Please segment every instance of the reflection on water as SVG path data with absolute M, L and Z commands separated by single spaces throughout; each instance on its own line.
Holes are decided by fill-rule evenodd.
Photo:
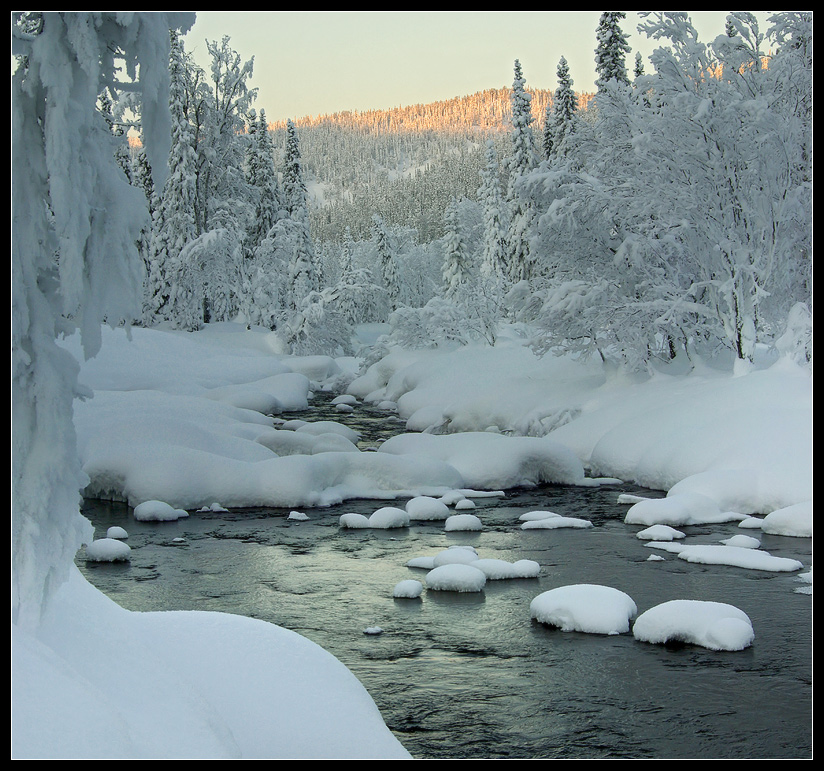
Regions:
M 132 562 L 122 565 L 77 562 L 90 581 L 126 608 L 137 610 L 214 610 L 253 616 L 299 632 L 334 654 L 354 672 L 376 701 L 388 726 L 416 758 L 811 758 L 811 597 L 793 592 L 800 585 L 793 575 L 687 563 L 668 554 L 663 561 L 647 561 L 651 551 L 622 520 L 627 506 L 616 504 L 618 492 L 652 493 L 623 485 L 598 489 L 548 486 L 475 501 L 485 529 L 478 533 L 444 532 L 443 522 L 417 523 L 400 530 L 341 530 L 337 518 L 347 511 L 369 514 L 384 503 L 358 500 L 327 509 L 303 509 L 309 521 L 288 520 L 289 510 L 269 509 L 190 514 L 190 518 L 168 523 L 136 522 L 124 504 L 87 500 L 84 512 L 101 538 L 110 525 L 127 529 Z M 714 652 L 691 646 L 674 649 L 637 642 L 629 635 L 606 636 L 559 632 L 530 620 L 529 603 L 540 592 L 570 583 L 601 583 L 629 593 L 641 611 L 670 599 L 703 599 L 732 603 L 750 615 L 757 635 L 753 647 L 741 652 Z M 542 566 L 539 578 L 488 582 L 482 594 L 426 592 L 418 599 L 393 599 L 391 590 L 399 580 L 425 577 L 424 570 L 405 567 L 408 560 L 457 544 L 472 544 L 482 557 L 535 560 Z M 591 520 L 594 529 L 520 531 L 518 515 L 537 508 Z M 793 557 L 811 566 L 811 540 L 762 536 L 762 547 L 775 555 Z M 686 528 L 690 542 L 714 543 L 741 530 L 733 524 Z M 384 629 L 381 635 L 363 634 L 372 625 Z

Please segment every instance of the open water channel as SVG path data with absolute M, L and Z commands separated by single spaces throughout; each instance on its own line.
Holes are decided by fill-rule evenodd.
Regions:
M 135 521 L 125 504 L 87 499 L 84 510 L 100 539 L 113 524 L 127 529 L 130 563 L 88 563 L 78 554 L 78 565 L 90 581 L 128 610 L 219 610 L 262 619 L 300 633 L 335 655 L 360 679 L 377 704 L 388 726 L 416 759 L 650 759 L 654 758 L 805 759 L 812 757 L 812 596 L 795 591 L 803 586 L 796 575 L 690 563 L 646 546 L 623 521 L 628 506 L 617 502 L 619 493 L 664 495 L 624 484 L 595 488 L 554 486 L 508 491 L 504 497 L 477 498 L 474 512 L 485 523 L 482 532 L 444 532 L 443 522 L 413 522 L 409 528 L 388 530 L 340 529 L 339 515 L 351 511 L 369 515 L 387 501 L 353 501 L 323 509 L 302 508 L 309 520 L 289 520 L 290 509 L 247 509 L 221 513 L 191 513 L 187 519 L 163 523 Z M 669 647 L 638 642 L 629 634 L 606 636 L 557 631 L 530 619 L 529 602 L 542 591 L 573 583 L 606 584 L 631 595 L 641 612 L 670 599 L 700 599 L 731 603 L 747 613 L 755 628 L 755 644 L 742 652 L 716 652 L 694 646 Z M 481 594 L 426 591 L 418 599 L 394 599 L 391 592 L 398 581 L 414 577 L 425 583 L 425 571 L 405 566 L 412 557 L 430 556 L 454 544 L 472 544 L 481 557 L 536 560 L 542 567 L 538 578 L 489 581 Z M 358 407 L 358 413 L 302 412 L 301 419 L 335 419 L 361 430 L 365 446 L 404 428 L 383 413 Z M 518 515 L 536 508 L 591 520 L 592 529 L 520 530 Z M 774 555 L 794 558 L 811 568 L 812 540 L 762 535 L 762 548 Z M 689 543 L 713 543 L 742 531 L 734 524 L 686 528 Z M 364 634 L 366 628 L 378 626 L 382 634 Z M 651 552 L 666 559 L 649 562 Z

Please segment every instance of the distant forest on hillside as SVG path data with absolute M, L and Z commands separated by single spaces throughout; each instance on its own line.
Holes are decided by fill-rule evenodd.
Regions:
M 321 241 L 341 241 L 347 226 L 354 238 L 368 238 L 374 213 L 379 213 L 388 224 L 413 228 L 421 241 L 430 241 L 443 235 L 443 211 L 453 198 L 476 198 L 488 140 L 493 139 L 502 158 L 507 154 L 512 120 L 511 88 L 497 88 L 426 104 L 417 104 L 384 110 L 348 111 L 293 120 L 300 137 L 302 159 L 312 202 L 310 217 L 314 239 Z M 553 99 L 553 91 L 528 88 L 535 126 L 542 126 Z M 286 147 L 286 121 L 269 123 L 275 149 Z M 579 110 L 584 115 L 595 94 L 578 93 Z

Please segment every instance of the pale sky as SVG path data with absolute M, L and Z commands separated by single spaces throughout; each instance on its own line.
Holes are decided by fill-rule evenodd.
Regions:
M 254 56 L 254 76 L 249 84 L 259 90 L 255 108 L 265 110 L 269 121 L 354 110 L 382 109 L 444 100 L 492 88 L 511 87 L 515 60 L 519 59 L 528 86 L 554 90 L 557 86 L 557 65 L 561 55 L 567 59 L 575 91 L 594 91 L 596 31 L 601 11 L 558 12 L 358 11 L 197 12 L 197 21 L 183 41 L 201 67 L 209 67 L 205 41 L 230 36 L 230 45 L 246 61 Z M 637 49 L 645 59 L 657 45 L 637 32 L 638 15 L 629 11 L 621 26 L 632 49 L 626 64 L 631 71 Z M 690 13 L 700 39 L 707 43 L 723 32 L 727 11 Z M 770 12 L 757 11 L 764 32 Z

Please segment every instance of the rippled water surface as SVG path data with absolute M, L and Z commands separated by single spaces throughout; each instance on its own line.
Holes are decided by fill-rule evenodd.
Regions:
M 212 610 L 249 615 L 292 629 L 321 645 L 348 666 L 373 696 L 388 726 L 415 758 L 810 758 L 812 753 L 812 597 L 794 591 L 802 585 L 794 575 L 688 563 L 664 552 L 653 551 L 622 521 L 627 507 L 616 502 L 619 492 L 654 494 L 625 484 L 596 489 L 548 486 L 475 501 L 485 529 L 477 533 L 446 533 L 442 522 L 421 523 L 397 530 L 349 530 L 338 528 L 339 515 L 351 511 L 369 514 L 387 502 L 353 501 L 326 509 L 302 509 L 309 521 L 290 520 L 286 509 L 251 509 L 220 513 L 196 513 L 174 523 L 137 523 L 124 504 L 87 500 L 84 511 L 101 538 L 112 524 L 129 531 L 130 564 L 78 563 L 89 580 L 126 608 L 137 610 Z M 694 646 L 670 647 L 636 642 L 630 634 L 607 636 L 557 631 L 530 620 L 529 602 L 543 591 L 571 583 L 596 583 L 616 587 L 633 597 L 640 612 L 669 599 L 701 599 L 732 603 L 750 615 L 757 636 L 752 647 L 741 652 L 715 652 Z M 425 577 L 425 571 L 405 566 L 411 557 L 430 556 L 453 544 L 472 544 L 481 557 L 536 560 L 542 567 L 538 578 L 487 582 L 482 594 L 425 591 L 419 599 L 392 599 L 392 589 L 399 580 Z M 592 520 L 592 529 L 520 530 L 517 516 L 537 508 Z M 811 540 L 763 535 L 762 548 L 775 555 L 796 558 L 811 567 Z M 742 531 L 735 524 L 685 528 L 691 543 L 713 543 Z M 377 636 L 363 633 L 374 625 L 384 630 Z M 666 558 L 649 562 L 651 552 Z

